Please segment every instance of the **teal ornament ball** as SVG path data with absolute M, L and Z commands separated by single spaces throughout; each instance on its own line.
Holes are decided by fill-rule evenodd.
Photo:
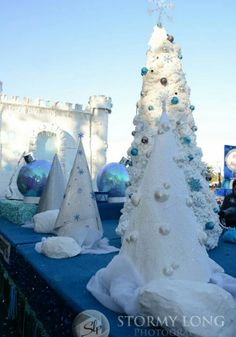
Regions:
M 219 210 L 220 209 L 216 207 L 213 209 L 214 213 L 218 214 Z
M 148 109 L 150 111 L 154 110 L 154 108 L 151 104 L 150 106 L 149 104 Z
M 46 184 L 47 178 L 51 167 L 51 163 L 49 161 L 43 160 L 35 160 L 23 166 L 20 170 L 17 179 L 17 187 L 24 197 L 40 197 Z
M 195 106 L 194 105 L 190 105 L 190 110 L 193 111 L 195 110 Z
M 110 163 L 106 165 L 99 171 L 99 172 L 97 176 L 97 185 L 99 192 L 107 192 L 109 197 L 124 197 L 126 189 L 129 184 L 129 178 L 128 173 L 126 168 L 123 164 L 115 163 Z
M 143 67 L 141 70 L 141 75 L 143 76 L 147 74 L 148 72 L 148 68 L 147 67 Z
M 191 153 L 189 156 L 188 154 L 188 160 L 191 161 L 195 158 L 194 157 Z
M 173 96 L 171 100 L 171 104 L 174 105 L 178 104 L 179 102 L 179 98 L 177 96 Z
M 131 151 L 131 155 L 133 156 L 137 156 L 138 154 L 138 149 L 136 148 L 132 148 Z
M 181 53 L 179 53 L 178 56 L 179 59 L 183 59 L 183 57 Z
M 186 137 L 181 138 L 182 142 L 182 144 L 189 145 L 191 142 L 191 138 L 188 136 L 184 136 Z
M 211 220 L 209 223 L 208 221 L 205 225 L 205 229 L 207 230 L 211 230 L 214 229 L 214 225 L 215 226 L 213 222 Z

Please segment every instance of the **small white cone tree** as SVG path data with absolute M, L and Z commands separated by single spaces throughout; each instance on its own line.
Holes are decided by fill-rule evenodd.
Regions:
M 59 209 L 61 205 L 65 191 L 65 180 L 63 172 L 57 154 L 55 154 L 50 171 L 48 177 L 47 182 L 41 197 L 40 200 L 37 212 L 40 213 L 48 210 L 52 210 Z

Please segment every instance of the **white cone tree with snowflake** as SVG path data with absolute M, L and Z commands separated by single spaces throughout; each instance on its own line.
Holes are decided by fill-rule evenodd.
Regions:
M 137 113 L 134 119 L 135 130 L 132 132 L 134 139 L 128 152 L 130 165 L 129 169 L 130 181 L 131 185 L 127 190 L 127 200 L 117 230 L 122 236 L 128 226 L 132 216 L 133 204 L 131 200 L 132 195 L 137 191 L 141 181 L 152 149 L 154 136 L 158 127 L 160 118 L 162 111 L 162 103 L 163 96 L 167 97 L 168 116 L 172 127 L 175 132 L 180 154 L 177 159 L 179 164 L 183 168 L 191 197 L 192 206 L 199 225 L 205 231 L 206 235 L 205 239 L 207 248 L 212 248 L 217 245 L 219 236 L 221 232 L 217 212 L 218 210 L 216 202 L 209 189 L 205 176 L 207 171 L 206 167 L 201 160 L 202 154 L 201 150 L 196 144 L 196 137 L 195 132 L 197 128 L 194 121 L 193 114 L 194 107 L 190 102 L 190 90 L 187 84 L 182 68 L 181 60 L 182 56 L 180 48 L 174 42 L 174 38 L 166 33 L 165 29 L 159 25 L 154 27 L 152 35 L 149 42 L 149 47 L 147 53 L 147 66 L 142 68 L 141 73 L 143 77 L 143 84 L 140 99 L 137 104 Z
M 95 195 L 93 191 L 91 178 L 82 142 L 81 139 L 78 149 L 70 175 L 61 207 L 55 226 L 57 234 L 61 236 L 69 236 L 74 238 L 80 243 L 80 238 L 77 240 L 77 239 L 81 234 L 80 230 L 84 228 L 88 228 L 97 232 L 103 233 L 102 225 L 96 202 Z

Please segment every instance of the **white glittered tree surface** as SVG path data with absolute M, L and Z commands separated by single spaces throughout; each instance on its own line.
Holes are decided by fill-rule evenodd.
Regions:
M 182 279 L 208 282 L 210 275 L 209 259 L 202 241 L 202 237 L 201 232 L 198 228 L 196 217 L 194 215 L 185 178 L 184 173 L 178 162 L 178 148 L 166 114 L 164 110 L 159 126 L 158 133 L 154 139 L 154 143 L 152 153 L 146 168 L 141 184 L 136 192 L 131 197 L 134 207 L 128 229 L 126 230 L 121 250 L 121 253 L 130 258 L 143 278 L 145 283 L 156 279 L 168 277 L 172 279 Z
M 154 27 L 149 43 L 147 54 L 147 65 L 141 69 L 143 81 L 141 96 L 137 104 L 137 112 L 133 122 L 136 129 L 131 133 L 134 137 L 131 146 L 128 150 L 129 164 L 130 185 L 127 189 L 125 206 L 124 206 L 117 231 L 122 236 L 129 225 L 135 203 L 132 196 L 137 192 L 140 184 L 153 147 L 154 136 L 158 128 L 162 109 L 162 101 L 164 96 L 167 104 L 168 117 L 176 138 L 179 153 L 176 159 L 180 168 L 182 167 L 190 196 L 189 202 L 192 206 L 199 226 L 205 233 L 205 244 L 208 249 L 212 249 L 217 245 L 219 236 L 221 232 L 218 216 L 218 208 L 214 197 L 209 188 L 207 180 L 207 170 L 206 166 L 202 161 L 202 152 L 196 143 L 196 135 L 197 127 L 195 123 L 193 115 L 195 108 L 190 102 L 190 90 L 187 84 L 183 70 L 181 61 L 182 57 L 181 49 L 174 42 L 174 37 L 166 33 L 165 29 L 159 24 Z M 169 152 L 169 147 L 164 150 Z M 158 174 L 155 180 L 159 180 Z

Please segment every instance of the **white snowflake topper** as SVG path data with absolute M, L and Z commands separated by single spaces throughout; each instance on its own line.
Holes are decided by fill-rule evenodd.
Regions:
M 155 12 L 159 13 L 158 14 L 158 20 L 157 24 L 160 26 L 161 26 L 161 22 L 162 18 L 164 15 L 170 20 L 172 19 L 171 17 L 167 15 L 167 11 L 173 9 L 175 4 L 169 1 L 163 0 L 149 0 L 147 1 L 151 4 L 151 8 L 147 11 L 149 11 L 150 15 Z

